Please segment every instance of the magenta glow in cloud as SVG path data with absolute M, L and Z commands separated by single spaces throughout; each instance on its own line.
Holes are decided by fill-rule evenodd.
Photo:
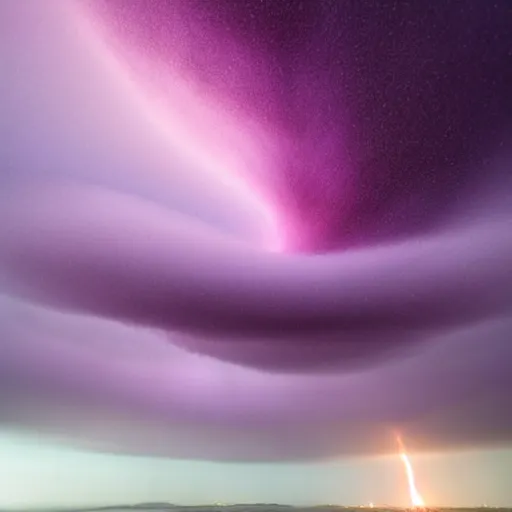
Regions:
M 182 457 L 249 460 L 317 457 L 337 453 L 371 453 L 394 448 L 388 433 L 400 426 L 430 447 L 508 440 L 512 431 L 510 409 L 512 274 L 510 150 L 510 44 L 506 2 L 456 7 L 444 1 L 435 6 L 372 3 L 360 6 L 328 1 L 264 2 L 50 0 L 42 6 L 8 0 L 0 5 L 2 171 L 0 209 L 1 421 L 63 434 L 94 447 Z

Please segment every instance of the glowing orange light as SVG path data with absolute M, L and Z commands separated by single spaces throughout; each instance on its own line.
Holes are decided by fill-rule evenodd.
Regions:
M 416 487 L 415 478 L 413 468 L 408 456 L 406 452 L 405 446 L 401 438 L 397 435 L 397 440 L 399 448 L 399 454 L 400 458 L 403 463 L 405 470 L 407 478 L 409 490 L 410 499 L 412 507 L 417 508 L 421 508 L 425 507 L 425 503 L 422 497 L 418 491 Z

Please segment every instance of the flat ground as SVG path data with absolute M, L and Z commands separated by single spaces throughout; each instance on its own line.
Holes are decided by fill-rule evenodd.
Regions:
M 185 506 L 162 503 L 150 503 L 133 505 L 86 508 L 77 508 L 33 509 L 27 512 L 412 512 L 412 509 L 393 507 L 364 507 L 329 505 L 321 505 L 310 507 L 297 507 L 275 504 L 246 504 Z M 477 507 L 473 508 L 443 507 L 439 508 L 427 508 L 417 512 L 512 512 L 512 507 Z M 24 512 L 19 510 L 15 511 L 1 510 L 0 512 Z

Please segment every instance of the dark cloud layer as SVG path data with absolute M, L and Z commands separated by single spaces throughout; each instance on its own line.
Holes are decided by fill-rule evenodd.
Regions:
M 429 5 L 417 3 L 302 1 L 280 2 L 48 0 L 44 7 L 7 0 L 0 5 L 2 91 L 0 201 L 0 421 L 59 435 L 97 449 L 227 460 L 276 460 L 380 452 L 393 448 L 392 433 L 401 428 L 424 449 L 509 441 L 512 432 L 511 401 L 512 221 L 511 196 L 510 15 L 507 2 Z

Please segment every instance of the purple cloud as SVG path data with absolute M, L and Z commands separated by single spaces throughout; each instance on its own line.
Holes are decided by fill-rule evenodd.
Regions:
M 509 74 L 510 42 L 505 2 L 456 8 L 446 1 L 435 6 L 353 5 L 327 1 L 268 2 L 48 1 L 44 7 L 7 0 L 0 5 L 0 50 L 5 69 L 0 102 L 6 114 L 0 121 L 3 139 L 0 203 L 0 385 L 3 403 L 0 421 L 60 434 L 98 449 L 125 450 L 169 456 L 237 460 L 321 457 L 335 453 L 376 453 L 393 447 L 391 433 L 401 427 L 429 448 L 509 441 L 512 428 L 510 409 L 512 277 Z

